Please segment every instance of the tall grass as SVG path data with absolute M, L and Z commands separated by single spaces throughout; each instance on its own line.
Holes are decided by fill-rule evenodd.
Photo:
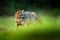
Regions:
M 9 16 L 11 17 L 0 17 L 0 40 L 45 40 L 49 38 L 49 39 L 53 37 L 55 36 L 53 35 L 57 36 L 55 35 L 60 33 L 57 31 L 60 30 L 60 24 L 59 26 L 60 23 L 59 18 L 57 19 L 54 18 L 49 16 L 41 16 L 41 20 L 40 20 L 42 23 L 37 22 L 36 24 L 31 24 L 28 26 L 27 27 L 23 26 L 19 26 L 19 28 L 16 28 L 14 18 L 14 16 Z

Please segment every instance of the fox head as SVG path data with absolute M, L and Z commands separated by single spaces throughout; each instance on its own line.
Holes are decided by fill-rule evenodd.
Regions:
M 24 11 L 25 10 L 18 10 L 15 15 L 15 17 L 20 17 L 21 15 Z

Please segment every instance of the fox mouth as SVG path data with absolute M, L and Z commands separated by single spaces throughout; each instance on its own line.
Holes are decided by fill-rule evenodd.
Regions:
M 19 18 L 26 19 L 24 18 L 26 17 L 22 16 Z
M 25 19 L 25 17 L 22 13 L 20 17 L 20 18 Z

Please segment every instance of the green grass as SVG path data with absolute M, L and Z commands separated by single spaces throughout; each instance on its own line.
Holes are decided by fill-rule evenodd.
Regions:
M 57 36 L 54 34 L 58 34 L 59 28 L 60 30 L 60 24 L 59 26 L 60 22 L 59 18 L 56 19 L 52 17 L 48 16 L 41 16 L 41 20 L 42 24 L 37 22 L 36 24 L 32 24 L 26 27 L 24 26 L 19 26 L 19 28 L 16 28 L 15 23 L 14 17 L 12 16 L 8 17 L 0 17 L 0 40 L 37 40 L 42 39 L 40 40 L 45 40 L 49 38 L 50 40 L 51 37 L 50 36 L 54 37 L 54 35 Z M 59 21 L 56 21 L 57 20 Z

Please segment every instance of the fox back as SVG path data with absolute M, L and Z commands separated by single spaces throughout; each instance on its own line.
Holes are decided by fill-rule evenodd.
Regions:
M 22 18 L 24 22 L 27 21 L 32 21 L 33 22 L 35 18 L 34 17 L 31 12 L 27 11 L 26 11 L 22 13 Z

